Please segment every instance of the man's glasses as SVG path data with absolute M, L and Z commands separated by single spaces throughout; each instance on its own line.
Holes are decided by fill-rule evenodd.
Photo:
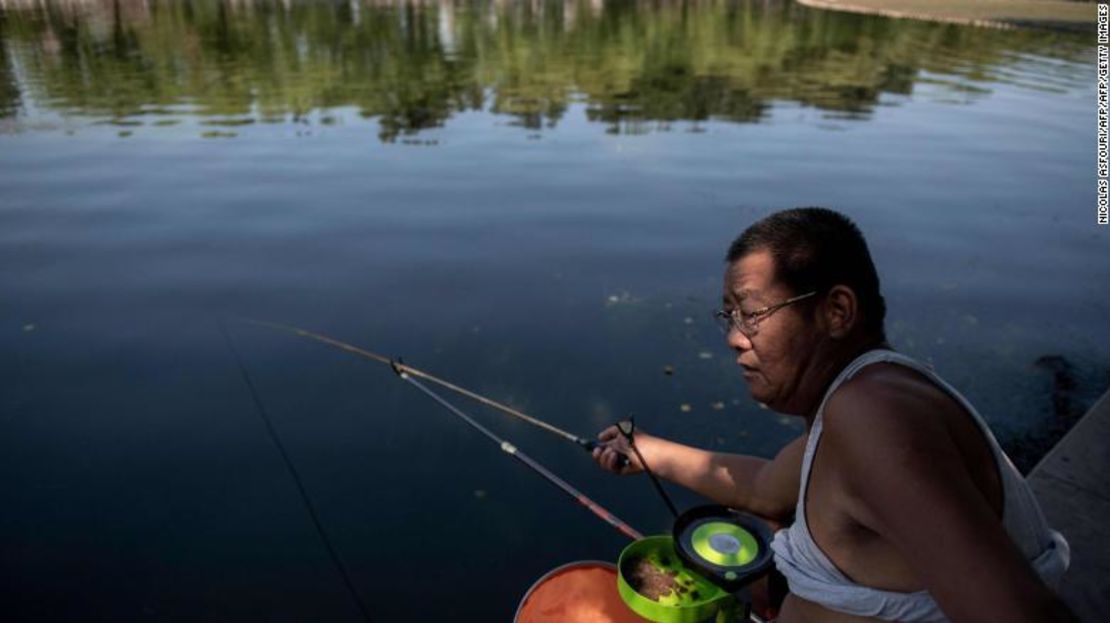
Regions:
M 780 303 L 761 308 L 752 312 L 744 312 L 738 309 L 724 310 L 718 310 L 713 313 L 723 333 L 727 334 L 734 329 L 739 331 L 745 336 L 751 339 L 758 331 L 758 324 L 778 310 L 794 303 L 815 295 L 818 291 L 813 291 L 794 297 Z

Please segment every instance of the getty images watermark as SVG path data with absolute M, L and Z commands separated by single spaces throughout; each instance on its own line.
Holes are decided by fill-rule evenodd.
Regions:
M 1101 1 L 1098 5 L 1097 88 L 1098 95 L 1097 152 L 1098 189 L 1097 212 L 1097 223 L 1105 226 L 1110 220 L 1108 212 L 1110 208 L 1110 74 L 1110 17 L 1110 7 Z

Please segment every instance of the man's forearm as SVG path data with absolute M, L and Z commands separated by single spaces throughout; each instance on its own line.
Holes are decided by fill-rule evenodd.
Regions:
M 718 503 L 764 515 L 774 511 L 760 492 L 760 475 L 769 460 L 751 456 L 712 452 L 646 435 L 637 436 L 636 444 L 652 471 L 659 476 L 696 492 Z

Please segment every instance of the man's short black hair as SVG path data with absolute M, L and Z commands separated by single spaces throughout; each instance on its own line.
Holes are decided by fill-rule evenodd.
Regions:
M 765 250 L 771 254 L 775 269 L 775 279 L 790 288 L 795 295 L 815 290 L 822 295 L 837 284 L 848 286 L 855 292 L 860 305 L 862 329 L 883 334 L 885 303 L 880 291 L 880 282 L 865 240 L 858 227 L 847 217 L 830 209 L 818 207 L 802 207 L 775 213 L 749 226 L 730 246 L 725 260 L 730 264 L 754 251 Z

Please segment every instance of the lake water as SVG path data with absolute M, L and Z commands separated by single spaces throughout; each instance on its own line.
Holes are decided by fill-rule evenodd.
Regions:
M 928 362 L 973 400 L 1010 447 L 1052 425 L 1057 411 L 1079 411 L 1110 383 L 1108 230 L 1095 225 L 1095 35 L 990 30 L 813 11 L 787 2 L 288 2 L 0 1 L 0 435 L 0 590 L 7 620 L 359 620 L 359 614 L 319 539 L 219 330 L 220 318 L 250 317 L 301 325 L 404 360 L 586 436 L 632 412 L 642 428 L 699 446 L 770 456 L 802 428 L 752 403 L 709 313 L 718 303 L 724 248 L 746 225 L 777 208 L 824 204 L 853 216 L 869 239 L 889 305 L 888 333 L 896 347 Z M 533 580 L 559 564 L 583 558 L 616 560 L 623 538 L 382 367 L 289 335 L 231 321 L 229 328 L 257 391 L 374 620 L 506 621 Z M 646 534 L 668 530 L 668 514 L 646 480 L 605 476 L 572 444 L 468 404 L 477 417 Z M 680 507 L 700 500 L 674 490 Z

